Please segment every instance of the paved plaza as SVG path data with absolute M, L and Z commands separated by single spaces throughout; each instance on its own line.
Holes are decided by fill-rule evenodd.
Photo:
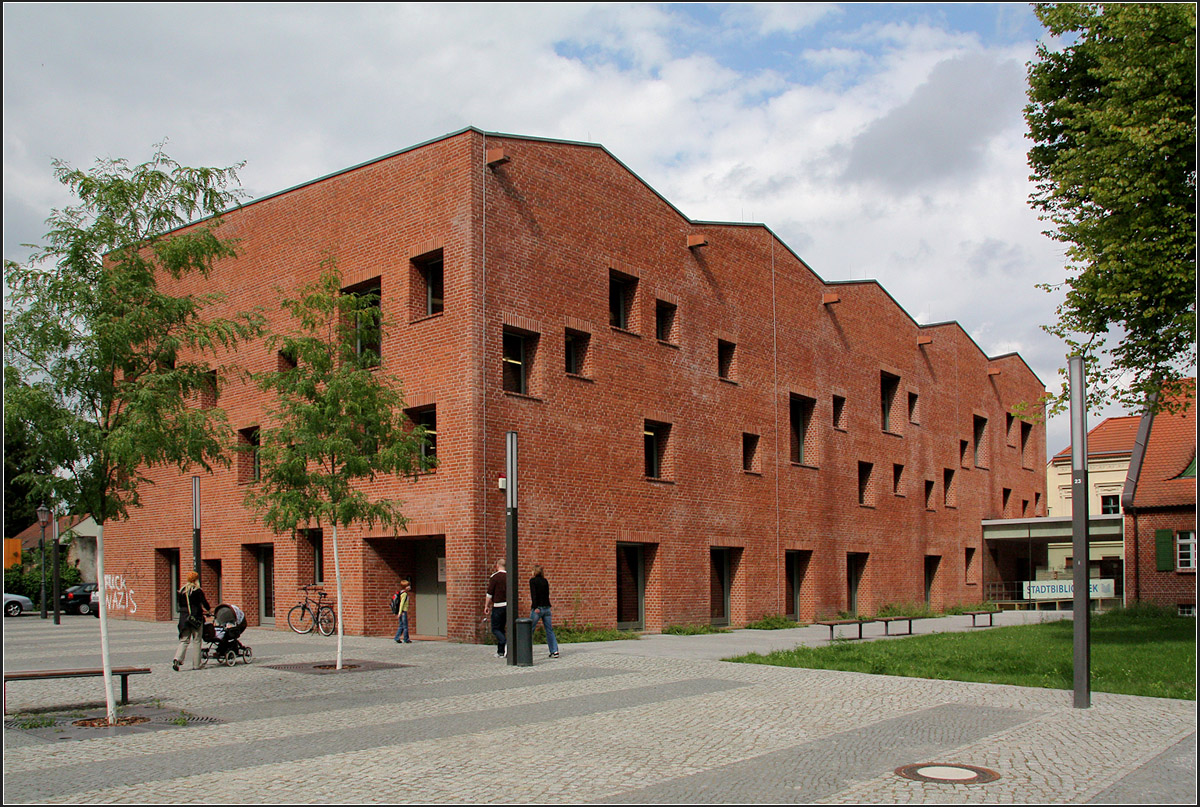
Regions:
M 333 661 L 337 639 L 252 628 L 242 638 L 254 651 L 254 663 L 171 671 L 174 625 L 112 621 L 113 664 L 152 666 L 153 674 L 130 678 L 131 713 L 177 716 L 130 729 L 76 729 L 70 719 L 104 704 L 101 679 L 14 682 L 8 686 L 3 770 L 4 803 L 847 803 L 1196 803 L 1195 702 L 1094 693 L 1091 709 L 1073 709 L 1068 691 L 735 664 L 719 660 L 727 655 L 829 641 L 826 627 L 562 645 L 562 659 L 552 660 L 536 645 L 534 667 L 509 667 L 490 647 L 430 641 L 398 646 L 388 638 L 345 637 L 345 659 L 356 668 L 338 673 L 313 672 L 314 663 Z M 98 619 L 66 615 L 61 626 L 28 615 L 3 619 L 5 670 L 99 666 Z M 1000 777 L 981 784 L 907 779 L 894 773 L 902 765 L 931 764 L 985 768 Z M 970 629 L 970 616 L 915 621 L 915 633 Z M 1053 618 L 1060 614 L 1008 611 L 997 624 Z M 56 726 L 37 728 L 30 715 L 60 718 Z

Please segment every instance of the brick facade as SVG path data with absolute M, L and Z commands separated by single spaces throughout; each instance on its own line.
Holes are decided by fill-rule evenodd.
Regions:
M 858 611 L 927 598 L 935 607 L 980 600 L 981 519 L 1045 515 L 1045 429 L 1038 423 L 1005 427 L 1013 404 L 1036 401 L 1044 387 L 1016 354 L 988 358 L 955 322 L 921 327 L 875 282 L 824 282 L 764 226 L 691 221 L 598 146 L 497 135 L 469 129 L 252 203 L 228 216 L 224 235 L 239 238 L 239 256 L 219 266 L 206 283 L 193 277 L 175 285 L 178 292 L 225 291 L 221 314 L 262 306 L 276 328 L 286 325 L 275 294 L 313 279 L 325 254 L 336 254 L 347 285 L 380 278 L 384 319 L 383 366 L 403 380 L 407 407 L 436 407 L 438 469 L 415 480 L 378 480 L 370 492 L 400 499 L 411 522 L 400 536 L 357 528 L 338 532 L 346 631 L 389 636 L 396 624 L 385 603 L 401 575 L 414 578 L 414 633 L 478 641 L 485 580 L 504 547 L 505 495 L 496 485 L 505 465 L 505 431 L 520 434 L 521 569 L 544 565 L 558 622 L 640 625 L 647 630 L 714 620 L 714 557 L 727 564 L 729 624 L 796 611 L 786 592 L 795 591 L 802 620 L 848 608 L 852 559 L 865 557 L 856 594 Z M 236 468 L 203 475 L 203 555 L 226 600 L 238 602 L 257 625 L 264 552 L 272 552 L 277 626 L 315 569 L 310 539 L 270 534 L 243 508 Z M 168 618 L 172 549 L 190 566 L 190 479 L 157 468 L 129 522 L 106 526 L 106 570 L 147 591 L 134 618 Z M 218 400 L 235 430 L 260 425 L 267 400 L 231 379 Z M 421 259 L 440 250 L 444 263 L 444 310 L 428 316 Z M 504 333 L 522 344 L 527 385 L 523 393 L 504 390 Z M 278 359 L 256 345 L 221 360 L 260 371 Z M 333 592 L 333 534 L 323 534 L 324 581 Z M 653 441 L 661 470 L 647 477 L 647 441 Z M 582 363 L 567 373 L 567 331 Z M 624 328 L 609 325 L 613 304 L 623 306 Z M 789 551 L 801 576 L 785 580 Z M 522 578 L 520 614 L 527 613 L 528 589 Z

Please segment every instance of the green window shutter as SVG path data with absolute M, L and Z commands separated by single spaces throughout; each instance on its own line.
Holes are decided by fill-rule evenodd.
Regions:
M 1155 530 L 1156 558 L 1156 567 L 1158 571 L 1175 571 L 1176 565 L 1174 533 L 1170 529 Z

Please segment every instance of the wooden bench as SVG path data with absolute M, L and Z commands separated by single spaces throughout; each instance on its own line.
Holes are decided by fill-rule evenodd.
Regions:
M 885 623 L 885 635 L 892 635 L 889 631 L 890 623 L 898 621 L 904 621 L 908 623 L 908 629 L 906 633 L 898 633 L 894 635 L 912 635 L 912 617 L 902 616 L 894 616 L 890 617 L 876 617 L 876 621 Z
M 988 615 L 988 622 L 986 627 L 990 627 L 994 626 L 993 618 L 996 611 L 981 611 L 972 611 L 964 612 L 965 615 L 970 615 L 972 618 L 972 627 L 978 627 L 977 618 L 984 615 Z
M 83 669 L 46 670 L 4 671 L 4 710 L 7 714 L 6 698 L 8 682 L 13 681 L 55 679 L 86 677 L 98 677 L 104 674 L 103 668 L 85 668 Z M 111 671 L 112 675 L 121 677 L 121 704 L 129 703 L 128 692 L 128 676 L 152 673 L 151 668 L 124 666 L 126 667 L 113 667 Z
M 862 639 L 862 628 L 863 624 L 874 622 L 878 620 L 867 618 L 863 619 L 851 619 L 819 620 L 814 622 L 814 624 L 828 626 L 830 631 L 830 640 L 834 640 L 835 630 L 836 626 L 849 625 L 858 625 L 858 639 Z M 845 638 L 855 638 L 853 637 L 842 637 Z

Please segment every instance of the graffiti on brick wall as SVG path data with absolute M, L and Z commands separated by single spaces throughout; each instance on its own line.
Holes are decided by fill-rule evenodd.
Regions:
M 109 611 L 122 611 L 131 615 L 136 613 L 137 605 L 134 599 L 135 590 L 127 587 L 125 577 L 117 574 L 105 574 L 105 594 L 106 606 Z

